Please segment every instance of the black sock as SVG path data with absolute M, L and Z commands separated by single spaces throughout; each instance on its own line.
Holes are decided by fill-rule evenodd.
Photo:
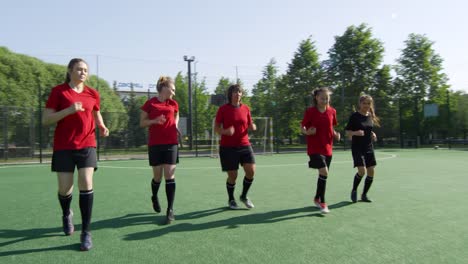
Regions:
M 353 189 L 351 190 L 356 191 L 361 181 L 363 176 L 361 176 L 357 173 L 356 172 L 354 179 L 353 185 Z
M 326 188 L 327 176 L 321 175 L 319 175 L 317 182 L 317 195 L 320 200 L 321 203 L 325 203 L 325 192 Z
M 175 193 L 176 187 L 175 179 L 168 179 L 170 180 L 166 180 L 165 186 L 166 190 L 166 194 L 168 205 L 168 210 L 172 210 L 175 197 Z
M 86 190 L 84 191 L 80 191 L 80 193 L 79 204 L 81 213 L 82 221 L 82 232 L 89 232 L 90 230 L 90 226 L 92 211 L 94 194 L 93 190 Z
M 160 185 L 161 182 L 155 182 L 154 179 L 152 179 L 151 184 L 152 194 L 154 198 L 157 197 L 158 192 Z
M 228 201 L 235 200 L 234 196 L 235 184 L 231 184 L 227 182 L 226 181 L 226 186 L 229 199 L 230 200 Z
M 251 186 L 254 179 L 252 178 L 253 179 L 249 179 L 245 177 L 244 176 L 243 184 L 243 188 L 242 192 L 241 197 L 246 198 L 248 190 L 249 190 L 250 186 Z
M 58 198 L 61 206 L 63 215 L 64 217 L 69 215 L 70 213 L 70 206 L 72 199 L 72 194 L 70 194 L 67 196 L 62 196 L 59 194 L 58 193 Z
M 367 194 L 367 193 L 369 190 L 371 186 L 373 181 L 373 177 L 367 176 L 365 180 L 365 186 L 364 184 L 363 194 L 361 195 L 366 196 Z

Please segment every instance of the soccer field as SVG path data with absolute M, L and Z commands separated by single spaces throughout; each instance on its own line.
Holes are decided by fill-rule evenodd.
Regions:
M 249 194 L 256 207 L 251 210 L 227 210 L 226 177 L 221 171 L 218 158 L 182 158 L 176 170 L 177 188 L 175 206 L 176 221 L 170 225 L 163 225 L 166 202 L 164 184 L 159 191 L 164 213 L 157 214 L 153 212 L 150 199 L 151 170 L 146 160 L 101 161 L 94 180 L 95 200 L 91 227 L 94 246 L 89 252 L 79 252 L 79 236 L 81 224 L 76 183 L 72 204 L 76 231 L 71 237 L 64 236 L 61 227 L 61 212 L 57 198 L 57 180 L 49 165 L 13 165 L 0 167 L 0 263 L 235 263 L 468 263 L 468 179 L 467 175 L 468 151 L 427 150 L 378 150 L 377 155 L 376 177 L 369 193 L 372 203 L 351 203 L 349 197 L 354 173 L 350 151 L 335 151 L 328 180 L 326 196 L 331 212 L 323 216 L 313 204 L 318 171 L 307 168 L 308 156 L 304 153 L 257 156 L 257 174 Z M 235 197 L 240 195 L 243 173 L 239 175 Z

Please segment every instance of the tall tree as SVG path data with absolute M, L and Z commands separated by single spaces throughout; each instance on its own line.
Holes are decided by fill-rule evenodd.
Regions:
M 335 37 L 335 43 L 328 52 L 330 58 L 324 63 L 327 71 L 327 76 L 328 82 L 336 88 L 335 95 L 340 95 L 341 99 L 340 104 L 335 105 L 338 109 L 341 126 L 345 123 L 344 118 L 353 110 L 349 107 L 355 104 L 357 98 L 362 91 L 368 93 L 374 85 L 376 76 L 382 61 L 384 49 L 382 43 L 377 39 L 373 38 L 372 33 L 372 29 L 365 24 L 361 24 L 358 26 L 351 26 L 347 28 L 343 35 Z
M 282 100 L 277 102 L 278 109 L 282 114 L 278 119 L 278 123 L 282 123 L 282 128 L 279 132 L 291 140 L 299 134 L 299 125 L 305 110 L 311 103 L 311 91 L 315 88 L 322 86 L 324 79 L 324 73 L 319 59 L 319 55 L 313 41 L 309 38 L 300 43 L 298 49 L 295 53 L 291 63 L 288 64 L 288 68 L 286 73 L 278 88 L 278 93 Z
M 250 101 L 252 105 L 252 116 L 263 116 L 267 117 L 272 116 L 275 110 L 276 104 L 278 99 L 277 90 L 278 74 L 278 70 L 275 59 L 272 58 L 269 62 L 264 68 L 262 74 L 262 78 L 254 86 L 252 90 L 252 95 Z
M 416 128 L 414 130 L 407 126 L 404 130 L 411 131 L 413 135 L 423 139 L 428 134 L 422 129 L 424 125 L 423 110 L 424 104 L 428 102 L 442 104 L 447 93 L 448 88 L 446 75 L 442 71 L 442 59 L 433 49 L 433 42 L 428 39 L 425 35 L 415 34 L 410 34 L 408 38 L 405 42 L 405 47 L 402 51 L 401 55 L 397 61 L 396 69 L 398 85 L 396 86 L 399 97 L 407 103 L 404 111 L 412 113 L 412 121 L 406 121 Z M 442 122 L 438 124 L 447 127 L 448 120 L 436 120 Z M 434 120 L 428 119 L 426 123 L 431 127 Z

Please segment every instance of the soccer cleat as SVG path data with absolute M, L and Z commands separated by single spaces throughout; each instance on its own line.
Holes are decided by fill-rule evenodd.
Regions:
M 371 203 L 372 201 L 367 197 L 368 196 L 363 194 L 361 197 L 361 201 L 364 202 Z
M 166 225 L 168 225 L 172 223 L 175 219 L 175 217 L 172 209 L 168 209 L 166 215 Z
M 82 232 L 80 236 L 80 243 L 81 241 L 80 250 L 83 251 L 87 251 L 91 249 L 92 248 L 92 244 L 91 233 L 87 232 Z
M 320 209 L 321 207 L 320 202 L 320 198 L 314 198 L 314 202 L 316 207 Z
M 356 203 L 357 201 L 357 192 L 356 190 L 352 190 L 351 195 L 351 199 L 353 203 Z
M 251 200 L 247 197 L 244 197 L 240 196 L 240 201 L 249 209 L 253 208 L 255 207 Z
M 74 231 L 74 226 L 72 220 L 73 215 L 73 211 L 71 209 L 69 213 L 67 216 L 63 216 L 62 218 L 63 228 L 63 232 L 64 232 L 66 236 L 70 236 Z
M 230 200 L 228 203 L 228 207 L 233 210 L 239 209 L 239 208 L 235 200 Z
M 320 203 L 320 209 L 321 213 L 326 214 L 330 212 L 330 211 L 326 203 Z
M 153 208 L 155 212 L 159 213 L 161 212 L 161 208 L 159 202 L 158 197 L 153 196 L 151 197 L 152 201 Z

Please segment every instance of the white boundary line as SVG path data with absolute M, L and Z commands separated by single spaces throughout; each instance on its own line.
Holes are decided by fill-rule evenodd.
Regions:
M 99 165 L 103 163 L 101 161 L 98 165 L 98 168 L 122 169 L 132 169 L 145 170 L 149 170 L 152 168 L 148 166 L 142 167 L 135 167 L 115 166 Z M 0 169 L 15 168 L 23 168 L 46 167 L 50 167 L 50 164 L 42 164 L 40 165 L 10 165 L 0 166 Z M 297 164 L 286 164 L 264 165 L 257 165 L 256 167 L 264 168 L 273 167 L 297 166 L 304 166 L 308 163 L 299 163 Z M 192 170 L 215 169 L 220 169 L 220 166 L 214 167 L 177 167 L 176 171 L 183 170 Z M 398 156 L 395 154 L 391 154 L 380 152 L 379 151 L 379 155 L 383 154 L 384 155 L 389 155 L 386 157 L 376 159 L 379 161 L 386 160 L 395 158 Z M 344 161 L 334 161 L 333 164 L 339 164 L 352 163 L 352 160 L 348 160 Z M 136 161 L 134 160 L 121 160 L 124 161 Z M 103 161 L 106 163 L 114 161 Z

